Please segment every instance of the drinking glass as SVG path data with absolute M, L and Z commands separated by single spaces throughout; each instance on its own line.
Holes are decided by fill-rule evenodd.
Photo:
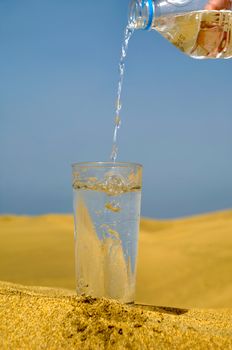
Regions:
M 95 297 L 105 297 L 114 299 L 126 303 L 134 303 L 135 289 L 136 266 L 140 217 L 142 178 L 142 165 L 132 163 L 106 162 L 90 162 L 88 163 L 77 163 L 72 166 L 73 174 L 74 211 L 75 231 L 75 258 L 76 286 L 78 295 L 89 295 Z

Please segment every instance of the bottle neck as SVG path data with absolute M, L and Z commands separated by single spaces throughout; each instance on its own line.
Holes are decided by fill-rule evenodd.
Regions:
M 153 0 L 132 0 L 130 5 L 129 16 L 129 26 L 134 29 L 141 29 L 148 30 L 151 28 L 154 17 L 154 4 Z

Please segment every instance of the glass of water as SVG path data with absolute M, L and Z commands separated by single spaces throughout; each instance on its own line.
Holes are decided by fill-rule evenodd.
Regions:
M 113 162 L 112 163 L 102 162 L 91 162 L 73 164 L 73 182 L 74 204 L 75 234 L 75 259 L 77 295 L 89 295 L 95 297 L 102 297 L 111 298 L 126 303 L 134 303 L 135 289 L 136 266 L 140 217 L 142 178 L 142 166 L 138 164 Z

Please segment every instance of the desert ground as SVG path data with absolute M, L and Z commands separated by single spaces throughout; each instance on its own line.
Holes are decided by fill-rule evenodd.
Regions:
M 214 308 L 232 307 L 232 210 L 176 220 L 163 221 L 142 219 L 140 232 L 139 245 L 136 300 L 140 303 L 162 306 L 189 308 L 195 307 Z M 74 253 L 73 220 L 72 215 L 47 215 L 34 217 L 18 216 L 0 216 L 0 280 L 28 285 L 35 285 L 75 289 L 74 266 Z
M 228 210 L 189 218 L 162 221 L 142 218 L 140 232 L 136 299 L 136 305 L 132 307 L 104 299 L 78 298 L 75 294 L 73 221 L 72 215 L 49 215 L 32 217 L 26 216 L 0 216 L 0 289 L 0 349 L 155 349 L 232 349 L 232 210 Z

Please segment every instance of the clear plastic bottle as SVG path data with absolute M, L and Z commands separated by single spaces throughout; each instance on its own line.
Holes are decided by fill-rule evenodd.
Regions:
M 132 0 L 130 5 L 129 22 L 130 27 L 136 29 L 144 29 L 148 30 L 153 29 L 157 31 L 184 53 L 194 58 L 202 59 L 211 58 L 232 58 L 232 0 Z

